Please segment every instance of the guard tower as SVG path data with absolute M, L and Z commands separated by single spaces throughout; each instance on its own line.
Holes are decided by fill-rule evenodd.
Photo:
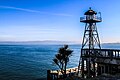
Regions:
M 96 23 L 97 23 L 102 21 L 100 12 L 98 17 L 97 14 L 97 12 L 96 12 L 90 8 L 89 9 L 89 10 L 84 13 L 85 17 L 80 17 L 80 22 L 85 23 L 85 29 L 83 39 L 81 51 L 81 56 L 79 64 L 79 67 L 78 67 L 80 71 L 80 66 L 81 64 L 82 77 L 91 77 L 91 72 L 93 77 L 94 76 L 96 75 L 95 73 L 96 69 L 95 66 L 95 62 L 96 58 L 91 56 L 94 55 L 93 51 L 91 50 L 96 49 L 101 49 L 99 37 L 98 35 Z M 84 54 L 84 49 L 86 52 L 86 54 Z M 88 50 L 85 50 L 86 49 Z M 99 56 L 99 53 L 98 54 Z
M 91 49 L 98 48 L 102 48 L 100 46 L 100 42 L 97 30 L 96 23 L 103 21 L 101 19 L 101 15 L 98 17 L 96 12 L 92 10 L 91 9 L 90 7 L 88 11 L 84 13 L 85 17 L 81 17 L 80 19 L 80 23 L 81 22 L 85 23 L 85 28 L 83 40 L 82 44 L 82 48 L 87 48 Z

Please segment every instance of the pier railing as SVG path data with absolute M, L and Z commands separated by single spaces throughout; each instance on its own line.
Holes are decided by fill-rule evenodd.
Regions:
M 103 58 L 108 59 L 116 59 L 120 60 L 120 50 L 114 49 L 81 49 L 81 57 L 90 57 L 94 58 L 93 57 L 98 58 L 102 58 L 105 59 Z
M 61 72 L 61 70 L 57 70 L 51 71 L 53 70 L 47 70 L 47 80 L 60 80 L 64 78 L 64 76 Z M 76 68 L 68 68 L 66 71 L 66 75 L 67 77 L 72 76 L 73 76 L 77 75 L 78 71 L 78 67 L 74 67 Z

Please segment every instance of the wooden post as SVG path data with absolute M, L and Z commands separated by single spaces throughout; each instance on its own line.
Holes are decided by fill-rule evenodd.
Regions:
M 103 66 L 104 70 L 104 73 L 106 73 L 106 66 L 105 68 L 106 65 Z
M 51 70 L 47 70 L 47 80 L 52 80 L 50 74 Z
M 95 65 L 95 61 L 93 61 L 93 77 L 97 76 L 96 75 L 96 73 L 95 70 L 96 72 Z

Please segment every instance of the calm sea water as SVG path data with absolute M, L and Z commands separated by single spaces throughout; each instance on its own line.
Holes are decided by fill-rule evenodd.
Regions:
M 47 70 L 50 69 L 58 69 L 57 66 L 54 65 L 52 60 L 54 57 L 54 56 L 57 52 L 59 47 L 62 47 L 62 45 L 0 45 L 0 80 L 41 80 L 46 79 L 47 74 Z M 70 61 L 68 65 L 68 67 L 74 67 L 78 66 L 78 63 L 80 55 L 80 50 L 81 46 L 79 45 L 71 45 L 69 46 L 73 51 L 74 49 L 74 51 L 70 59 Z
M 54 65 L 52 59 L 53 59 L 55 54 L 57 53 L 58 49 L 59 48 L 63 46 L 61 45 L 0 45 L 0 80 L 45 80 L 47 75 L 47 71 L 48 69 L 52 69 L 53 70 L 58 69 L 57 66 Z M 70 56 L 70 61 L 68 65 L 68 67 L 74 67 L 78 66 L 79 59 L 80 55 L 80 50 L 81 46 L 79 45 L 69 45 L 70 49 L 74 50 L 74 51 L 71 57 Z M 120 49 L 120 44 L 112 45 L 108 45 L 108 44 L 106 45 L 102 45 L 104 49 L 105 48 L 111 48 Z

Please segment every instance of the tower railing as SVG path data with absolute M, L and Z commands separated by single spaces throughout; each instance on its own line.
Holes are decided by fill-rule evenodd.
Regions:
M 102 20 L 102 18 L 97 16 L 93 17 L 80 17 L 80 21 L 91 20 L 103 21 Z

